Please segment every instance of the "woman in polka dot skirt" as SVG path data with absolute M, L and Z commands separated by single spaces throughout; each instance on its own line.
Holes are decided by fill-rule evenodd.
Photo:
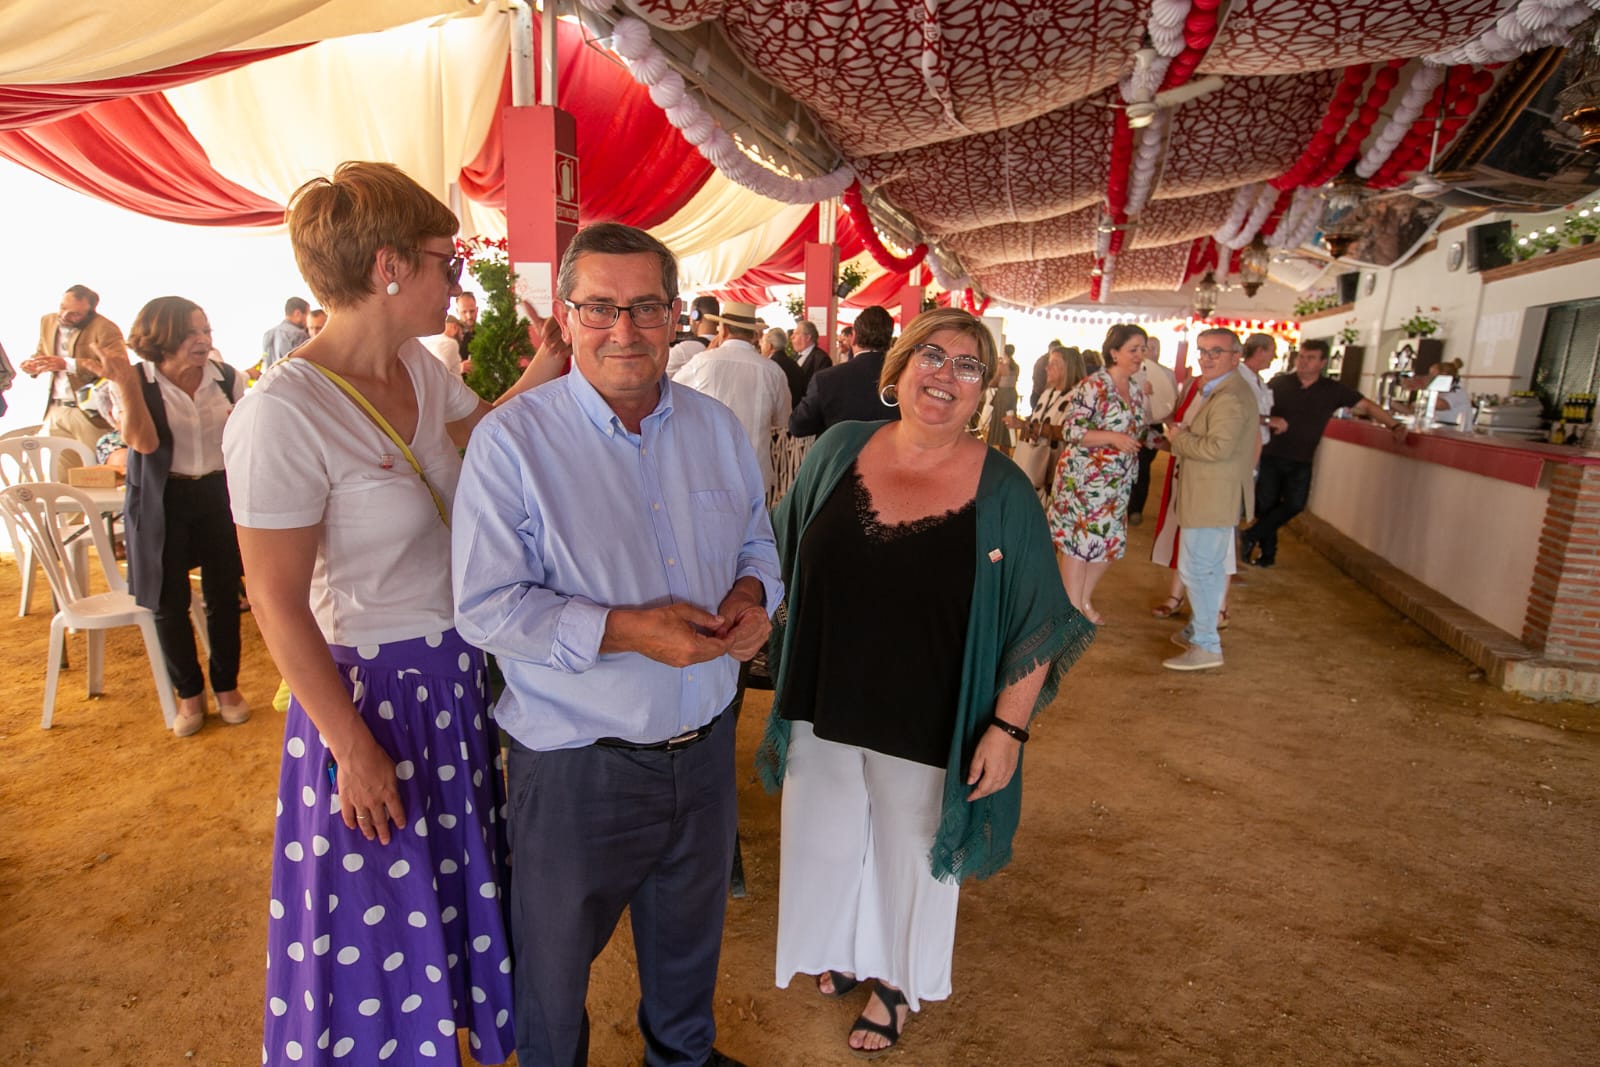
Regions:
M 485 687 L 485 660 L 453 630 L 448 514 L 460 469 L 458 450 L 488 407 L 413 339 L 439 332 L 463 268 L 452 241 L 458 222 L 446 207 L 389 164 L 348 163 L 297 191 L 287 217 L 298 266 L 330 316 L 322 333 L 264 375 L 230 418 L 223 445 L 255 615 L 269 649 L 294 693 L 287 717 L 277 810 L 269 912 L 264 1064 L 460 1064 L 457 1031 L 463 1029 L 479 1063 L 502 1063 L 513 1050 L 510 944 L 501 901 L 507 870 L 504 782 Z M 564 354 L 548 343 L 509 397 L 560 366 Z

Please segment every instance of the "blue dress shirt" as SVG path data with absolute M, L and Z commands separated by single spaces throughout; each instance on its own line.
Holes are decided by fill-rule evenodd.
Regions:
M 497 655 L 508 685 L 495 713 L 502 728 L 535 751 L 579 747 L 606 736 L 654 744 L 711 722 L 734 695 L 740 665 L 730 656 L 678 669 L 634 653 L 599 653 L 608 611 L 687 603 L 713 614 L 738 578 L 752 575 L 762 583 L 769 615 L 783 597 L 777 553 L 756 458 L 738 420 L 722 403 L 662 378 L 659 403 L 632 435 L 583 375 L 576 371 L 497 407 L 475 429 L 455 498 L 452 541 L 457 626 L 467 641 Z

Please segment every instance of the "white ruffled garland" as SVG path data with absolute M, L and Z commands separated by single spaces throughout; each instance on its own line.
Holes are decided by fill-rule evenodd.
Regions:
M 1147 204 L 1154 187 L 1154 179 L 1158 166 L 1161 148 L 1170 117 L 1168 112 L 1158 112 L 1156 119 L 1141 131 L 1141 136 L 1132 161 L 1125 212 L 1131 218 L 1136 218 Z
M 1423 57 L 1425 63 L 1441 67 L 1462 64 L 1480 65 L 1507 61 L 1538 48 L 1566 43 L 1572 29 L 1600 10 L 1600 0 L 1521 0 L 1515 7 L 1498 18 L 1493 25 L 1465 44 Z
M 1153 0 L 1147 30 L 1152 46 L 1158 57 L 1146 70 L 1130 72 L 1118 85 L 1125 103 L 1137 99 L 1151 100 L 1159 89 L 1172 60 L 1182 52 L 1185 46 L 1184 27 L 1191 5 L 1191 0 Z
M 1270 248 L 1289 249 L 1297 247 L 1309 239 L 1321 217 L 1322 196 L 1318 190 L 1302 187 L 1295 190 L 1290 206 L 1277 229 L 1266 241 Z
M 1220 245 L 1231 248 L 1238 247 L 1234 242 L 1245 223 L 1261 187 L 1261 183 L 1250 183 L 1238 188 L 1233 205 L 1226 220 L 1212 235 L 1214 240 Z
M 1367 149 L 1357 165 L 1356 172 L 1363 179 L 1371 178 L 1389 158 L 1409 132 L 1445 75 L 1445 68 L 1425 63 L 1416 69 L 1398 107 L 1379 135 Z
M 744 153 L 726 130 L 711 116 L 652 39 L 649 26 L 642 20 L 628 14 L 613 22 L 613 46 L 635 81 L 647 87 L 654 103 L 662 109 L 670 123 L 726 178 L 769 199 L 792 204 L 810 204 L 840 196 L 856 176 L 847 164 L 826 175 L 802 179 L 788 178 L 761 165 Z M 612 11 L 612 0 L 579 0 L 585 7 L 602 14 Z

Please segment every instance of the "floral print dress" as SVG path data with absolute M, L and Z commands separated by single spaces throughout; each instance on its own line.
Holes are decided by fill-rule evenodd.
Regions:
M 1147 444 L 1144 406 L 1136 397 L 1132 403 L 1121 396 L 1109 371 L 1101 370 L 1084 379 L 1068 397 L 1063 451 L 1059 461 L 1054 492 L 1047 514 L 1054 544 L 1064 553 L 1091 563 L 1112 561 L 1122 557 L 1126 546 L 1126 512 L 1129 495 L 1137 473 L 1137 453 L 1122 453 L 1109 446 L 1084 446 L 1083 435 L 1092 430 L 1122 432 Z

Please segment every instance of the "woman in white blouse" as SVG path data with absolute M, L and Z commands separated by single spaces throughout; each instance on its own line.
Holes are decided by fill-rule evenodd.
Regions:
M 247 721 L 250 709 L 236 686 L 240 657 L 239 598 L 242 564 L 232 518 L 222 450 L 223 427 L 244 390 L 243 379 L 232 368 L 210 361 L 211 331 L 205 312 L 184 297 L 168 296 L 150 301 L 140 310 L 128 334 L 128 344 L 144 361 L 135 369 L 124 349 L 98 351 L 105 375 L 116 385 L 122 436 L 128 447 L 126 517 L 129 587 L 139 604 L 153 610 L 159 640 L 179 704 L 173 732 L 183 738 L 200 730 L 206 717 L 205 686 L 189 616 L 191 568 L 200 568 L 210 649 L 209 676 L 221 720 L 232 725 Z

